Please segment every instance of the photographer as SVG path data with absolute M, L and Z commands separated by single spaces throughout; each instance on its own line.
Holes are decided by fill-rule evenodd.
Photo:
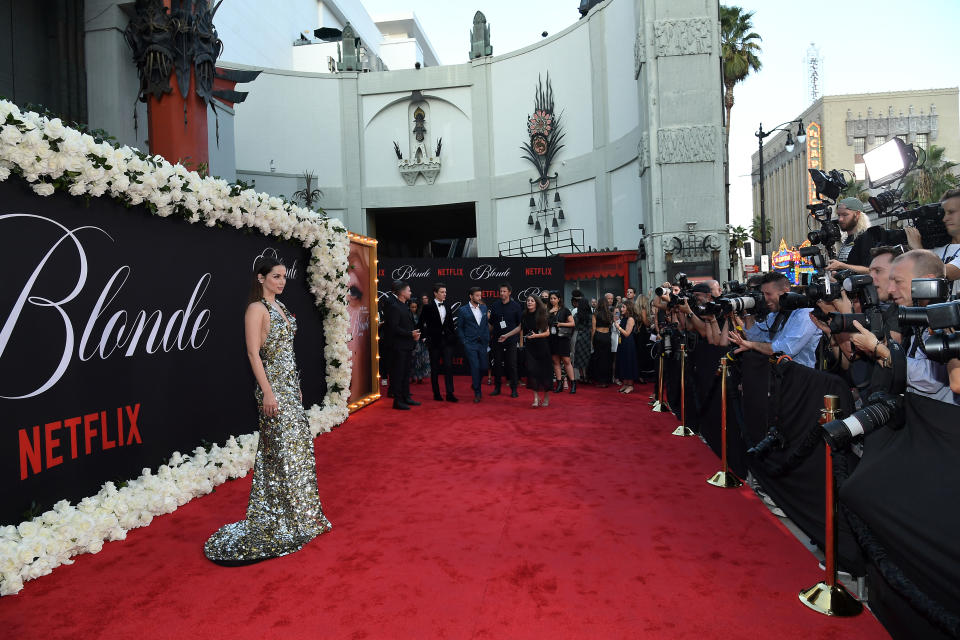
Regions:
M 790 357 L 795 363 L 812 368 L 816 366 L 816 349 L 822 333 L 812 321 L 808 309 L 798 309 L 788 312 L 780 310 L 780 296 L 790 290 L 790 282 L 784 275 L 777 272 L 770 272 L 763 277 L 761 290 L 769 312 L 765 323 L 755 322 L 752 317 L 747 317 L 745 322 L 735 315 L 731 318 L 737 327 L 746 326 L 745 336 L 741 336 L 738 332 L 729 332 L 729 341 L 738 346 L 736 354 L 751 349 L 768 355 L 782 353 Z
M 848 197 L 839 201 L 836 206 L 837 221 L 841 230 L 845 235 L 837 253 L 837 258 L 829 261 L 826 268 L 831 271 L 850 270 L 859 274 L 867 274 L 871 259 L 870 250 L 881 242 L 883 230 L 878 227 L 871 227 L 868 217 L 863 211 L 864 205 L 857 197 Z
M 952 375 L 959 365 L 953 359 L 946 365 L 928 359 L 922 345 L 922 334 L 914 333 L 902 337 L 899 333 L 891 332 L 891 339 L 901 342 L 907 355 L 907 385 L 908 391 L 948 403 L 956 403 L 954 393 L 949 383 L 948 368 Z M 927 250 L 912 250 L 893 260 L 889 281 L 888 290 L 893 302 L 901 307 L 913 306 L 911 287 L 914 278 L 943 278 L 944 264 L 937 255 Z M 852 335 L 852 342 L 861 351 L 868 354 L 883 366 L 890 367 L 890 351 L 886 344 L 856 322 L 857 334 Z M 924 301 L 917 301 L 920 306 L 925 306 Z
M 945 265 L 945 275 L 947 279 L 953 282 L 953 295 L 960 295 L 960 189 L 953 189 L 945 192 L 940 200 L 943 213 L 943 224 L 951 238 L 951 243 L 936 248 L 932 250 Z M 912 249 L 922 249 L 922 241 L 920 233 L 915 227 L 907 227 L 905 230 L 908 242 Z

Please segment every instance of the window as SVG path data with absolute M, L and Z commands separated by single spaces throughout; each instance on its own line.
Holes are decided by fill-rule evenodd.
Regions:
M 855 155 L 861 155 L 865 153 L 865 137 L 854 137 L 854 151 Z
M 903 142 L 906 143 L 908 143 L 907 135 L 903 134 L 895 136 L 898 138 Z
M 917 133 L 915 139 L 915 144 L 926 152 L 928 149 L 928 134 L 924 133 Z

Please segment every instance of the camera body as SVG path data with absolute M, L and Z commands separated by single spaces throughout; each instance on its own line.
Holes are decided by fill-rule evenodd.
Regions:
M 919 231 L 923 247 L 929 249 L 951 243 L 951 238 L 943 222 L 944 213 L 940 203 L 931 203 L 907 209 L 908 206 L 915 205 L 917 202 L 903 202 L 900 198 L 902 194 L 902 190 L 888 190 L 870 198 L 869 202 L 877 214 L 881 217 L 892 217 L 900 221 L 907 221 Z M 907 244 L 906 232 L 900 228 L 886 231 L 885 243 L 890 245 Z

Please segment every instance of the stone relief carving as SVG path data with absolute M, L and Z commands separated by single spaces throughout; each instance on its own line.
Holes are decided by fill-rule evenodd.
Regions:
M 656 53 L 658 57 L 680 55 L 706 54 L 713 53 L 712 36 L 715 22 L 708 18 L 694 18 L 692 19 L 659 20 L 654 23 L 656 46 Z
M 639 175 L 642 177 L 650 165 L 650 153 L 649 134 L 645 133 L 641 133 L 638 145 L 637 153 L 639 169 Z
M 710 162 L 717 161 L 720 156 L 719 150 L 721 138 L 719 128 L 715 126 L 706 125 L 698 126 L 664 128 L 657 131 L 658 150 L 657 159 L 657 164 L 668 164 L 694 162 Z
M 937 140 L 938 131 L 938 116 L 935 105 L 931 104 L 929 113 L 924 114 L 922 108 L 919 114 L 915 113 L 913 105 L 910 105 L 906 115 L 901 111 L 895 116 L 893 106 L 888 107 L 887 114 L 874 114 L 872 107 L 868 109 L 866 119 L 860 112 L 855 119 L 851 110 L 847 110 L 845 126 L 848 146 L 853 146 L 854 138 L 861 137 L 866 138 L 867 145 L 873 145 L 876 137 L 881 136 L 888 139 L 892 136 L 907 135 L 907 142 L 914 143 L 917 134 L 927 134 L 929 141 Z
M 646 61 L 646 55 L 644 35 L 644 28 L 642 27 L 637 30 L 637 33 L 635 38 L 634 53 L 635 58 L 634 62 L 635 80 L 639 78 L 640 73 L 642 66 Z
M 408 108 L 412 127 L 409 138 L 409 155 L 404 159 L 398 144 L 394 141 L 394 149 L 398 159 L 398 169 L 407 186 L 414 186 L 418 177 L 422 175 L 428 185 L 433 185 L 441 169 L 440 155 L 442 146 L 442 139 L 437 141 L 436 151 L 432 154 L 430 150 L 429 129 L 429 104 L 422 100 L 421 92 L 414 92 L 411 97 L 411 103 Z

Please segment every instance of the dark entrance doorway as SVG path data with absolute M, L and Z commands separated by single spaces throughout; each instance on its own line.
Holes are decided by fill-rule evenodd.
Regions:
M 381 256 L 396 257 L 476 257 L 476 226 L 475 203 L 469 202 L 423 207 L 404 207 L 371 209 L 367 210 L 374 236 L 379 242 L 378 252 Z

